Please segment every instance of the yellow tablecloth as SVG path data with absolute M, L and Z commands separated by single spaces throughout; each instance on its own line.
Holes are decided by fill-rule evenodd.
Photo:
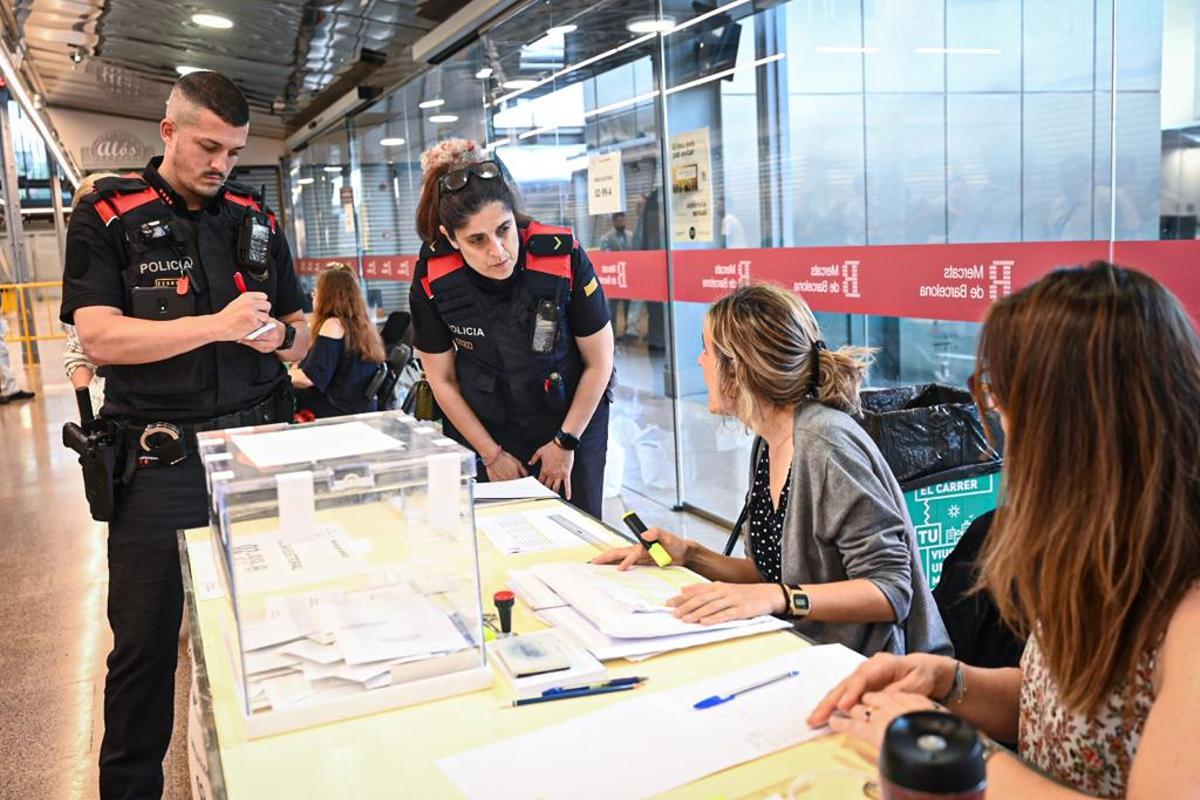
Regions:
M 214 795 L 235 798 L 451 798 L 461 796 L 435 764 L 439 758 L 581 715 L 626 699 L 623 692 L 512 709 L 500 687 L 255 740 L 247 740 L 242 731 L 238 695 L 228 654 L 222 651 L 217 609 L 227 599 L 198 600 L 190 585 L 186 591 L 197 679 L 194 689 L 191 740 L 194 751 L 208 741 L 207 772 L 200 781 L 211 785 Z M 668 798 L 749 798 L 790 796 L 809 798 L 859 798 L 874 772 L 870 754 L 841 737 L 825 737 L 731 768 L 662 795 Z M 789 632 L 778 632 L 665 654 L 637 664 L 617 660 L 607 664 L 612 677 L 647 675 L 651 680 L 637 691 L 660 691 L 809 645 Z M 591 546 L 509 557 L 498 553 L 480 536 L 481 573 L 486 597 L 505 584 L 506 571 L 544 561 L 590 558 L 596 551 Z M 514 611 L 514 631 L 527 632 L 544 627 L 519 600 Z M 618 770 L 625 753 L 589 753 L 581 742 L 580 758 L 608 758 Z M 514 510 L 514 504 L 477 508 L 477 517 Z M 208 528 L 182 532 L 185 543 L 209 538 Z M 185 547 L 181 546 L 186 582 L 192 580 Z M 615 545 L 624 543 L 597 522 L 596 530 L 612 537 Z M 561 501 L 538 501 L 523 505 L 535 509 Z

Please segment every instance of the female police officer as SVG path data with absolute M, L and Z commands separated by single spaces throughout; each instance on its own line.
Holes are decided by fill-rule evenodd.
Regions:
M 433 392 L 446 418 L 446 433 L 477 452 L 488 480 L 515 479 L 533 471 L 542 483 L 592 515 L 600 517 L 613 359 L 613 336 L 604 295 L 585 252 L 575 244 L 570 229 L 542 225 L 521 215 L 507 171 L 474 142 L 458 139 L 441 142 L 422 154 L 424 181 L 417 211 L 417 228 L 425 244 L 415 269 L 410 301 L 415 330 L 414 342 Z

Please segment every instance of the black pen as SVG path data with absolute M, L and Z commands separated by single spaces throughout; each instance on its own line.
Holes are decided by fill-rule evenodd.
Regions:
M 514 707 L 578 697 L 596 695 L 616 692 L 629 691 L 637 688 L 639 684 L 594 688 L 587 688 L 579 690 L 565 691 L 557 693 L 513 700 L 510 704 Z

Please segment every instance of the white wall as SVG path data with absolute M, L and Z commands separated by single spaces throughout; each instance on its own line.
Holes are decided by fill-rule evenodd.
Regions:
M 156 122 L 63 109 L 48 108 L 49 116 L 66 148 L 84 173 L 104 169 L 141 168 L 152 156 L 162 154 L 162 143 Z M 251 135 L 238 166 L 276 166 L 284 151 L 284 141 Z

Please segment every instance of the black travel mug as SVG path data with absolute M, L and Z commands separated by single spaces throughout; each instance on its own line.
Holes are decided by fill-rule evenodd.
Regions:
M 884 800 L 983 800 L 986 788 L 986 770 L 983 746 L 974 728 L 968 723 L 950 714 L 933 711 L 907 713 L 892 721 L 886 732 L 879 760 Z

